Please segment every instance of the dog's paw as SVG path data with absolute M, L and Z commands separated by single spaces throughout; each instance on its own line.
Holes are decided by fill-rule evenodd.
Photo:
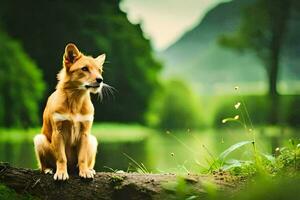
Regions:
M 52 176 L 53 172 L 53 169 L 49 168 L 47 168 L 43 170 L 44 174 L 51 174 Z
M 94 176 L 96 173 L 96 171 L 94 169 L 90 169 L 90 170 Z
M 69 175 L 68 175 L 67 171 L 56 171 L 56 173 L 54 175 L 54 180 L 64 180 L 62 181 L 69 179 Z
M 95 171 L 93 170 L 88 169 L 84 170 L 80 170 L 79 175 L 79 176 L 83 178 L 87 178 L 91 179 L 94 178 Z

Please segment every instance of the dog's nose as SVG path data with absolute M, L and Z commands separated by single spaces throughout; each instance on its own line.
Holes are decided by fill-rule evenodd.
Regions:
M 101 78 L 96 78 L 96 80 L 99 84 L 100 83 L 104 80 Z

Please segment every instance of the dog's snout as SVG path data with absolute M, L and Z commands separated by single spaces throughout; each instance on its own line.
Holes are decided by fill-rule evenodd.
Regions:
M 100 83 L 104 80 L 101 78 L 96 78 L 96 80 L 99 84 Z

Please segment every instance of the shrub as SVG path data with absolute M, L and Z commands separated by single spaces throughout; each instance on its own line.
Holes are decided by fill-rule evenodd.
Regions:
M 245 104 L 251 120 L 254 125 L 262 125 L 268 122 L 270 105 L 269 100 L 266 96 L 262 96 L 256 95 L 258 96 L 247 96 L 243 97 L 244 102 Z M 233 117 L 236 115 L 241 115 L 240 112 L 241 108 L 245 112 L 244 108 L 245 109 L 243 105 L 241 105 L 240 109 L 236 110 L 234 107 L 235 104 L 239 102 L 242 104 L 243 103 L 240 96 L 224 96 L 224 97 L 220 97 L 217 103 L 217 104 L 214 115 L 213 126 L 218 127 L 223 127 L 222 120 L 223 119 L 229 117 Z
M 290 126 L 299 128 L 300 126 L 300 96 L 298 95 L 294 95 L 292 96 L 286 96 L 283 102 L 284 107 L 283 111 L 286 111 L 282 114 L 284 114 L 284 116 L 286 124 Z
M 299 109 L 300 101 L 300 95 L 282 95 L 279 97 L 278 120 L 278 125 L 288 125 L 292 127 L 300 127 L 300 107 Z M 261 95 L 243 96 L 243 98 L 245 103 L 251 119 L 254 125 L 264 125 L 269 123 L 270 111 L 270 100 L 268 96 Z M 236 115 L 241 114 L 239 110 L 234 109 L 234 105 L 238 102 L 241 102 L 242 97 L 236 96 L 223 96 L 223 97 L 217 97 L 218 101 L 214 103 L 218 106 L 216 106 L 213 119 L 213 126 L 218 127 L 223 127 L 222 122 L 221 124 L 222 119 L 229 117 L 233 117 Z
M 13 126 L 26 127 L 37 124 L 39 122 L 38 117 L 38 103 L 41 98 L 44 87 L 44 83 L 42 79 L 42 75 L 40 71 L 31 59 L 25 53 L 19 43 L 13 40 L 0 30 L 0 95 L 0 126 L 9 127 Z
M 201 121 L 201 117 L 199 115 L 199 110 L 197 98 L 193 95 L 192 91 L 184 83 L 179 80 L 170 80 L 162 87 L 154 97 L 151 105 L 150 110 L 147 116 L 148 125 L 158 128 L 166 130 L 176 130 L 183 129 L 196 128 L 202 125 Z

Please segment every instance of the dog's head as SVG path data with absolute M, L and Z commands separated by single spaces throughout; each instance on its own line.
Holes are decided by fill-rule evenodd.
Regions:
M 97 93 L 100 92 L 103 86 L 103 79 L 102 74 L 103 70 L 103 66 L 105 59 L 105 54 L 99 55 L 98 57 L 94 58 L 90 56 L 86 56 L 78 50 L 75 44 L 69 43 L 65 48 L 63 59 L 63 68 L 58 75 L 59 82 L 63 82 L 64 88 L 75 89 L 87 90 L 93 93 Z

